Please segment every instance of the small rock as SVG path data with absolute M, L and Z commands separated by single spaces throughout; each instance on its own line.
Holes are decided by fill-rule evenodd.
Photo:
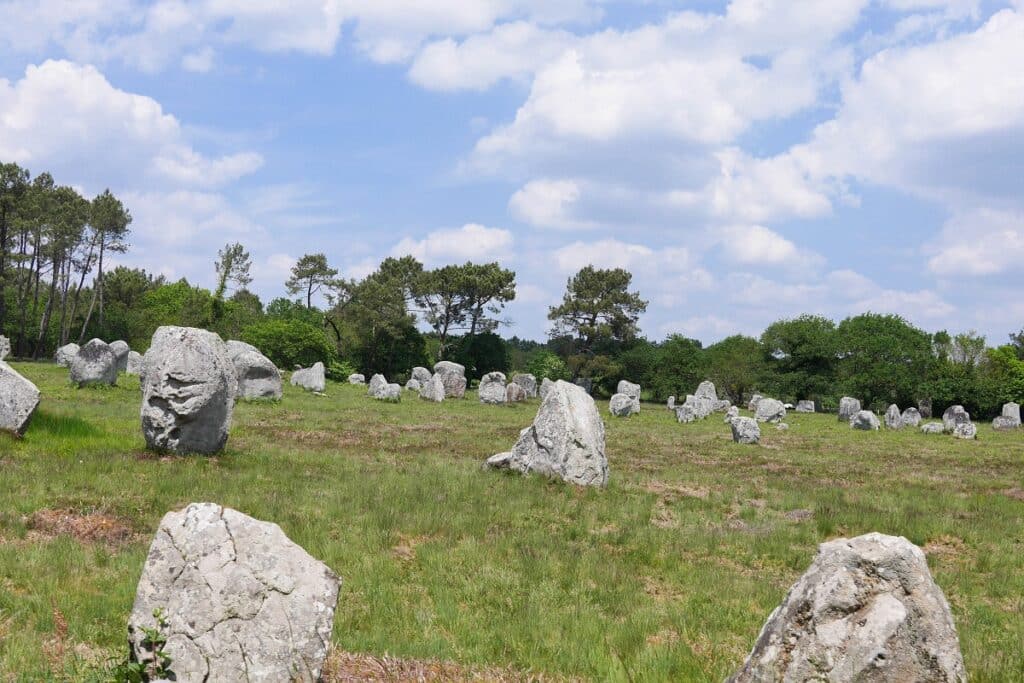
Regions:
M 421 399 L 439 403 L 445 400 L 446 396 L 444 383 L 440 375 L 435 374 L 427 382 L 422 385 L 419 395 Z
M 80 349 L 79 345 L 75 343 L 69 343 L 57 349 L 54 356 L 54 360 L 56 364 L 62 367 L 70 367 L 71 362 L 78 353 Z
M 350 385 L 364 385 L 366 382 L 365 375 L 358 373 L 353 373 L 348 376 L 347 380 Z
M 1010 402 L 1003 405 L 1001 412 L 1001 417 L 1008 419 L 1016 428 L 1022 425 L 1020 405 L 1014 402 Z
M 19 436 L 24 435 L 31 418 L 40 403 L 40 393 L 37 387 L 30 381 L 22 376 L 4 361 L 0 360 L 0 431 L 6 431 Z
M 383 375 L 378 373 L 373 375 L 368 385 L 367 394 L 373 398 L 378 398 L 381 393 L 388 384 L 387 380 Z
M 739 408 L 735 406 L 731 406 L 726 413 L 724 421 L 726 423 L 728 423 L 739 416 Z
M 667 402 L 667 409 L 670 411 L 674 411 L 676 406 L 676 397 L 673 395 L 668 397 Z
M 838 421 L 850 423 L 849 422 L 852 417 L 861 411 L 861 405 L 859 400 L 851 397 L 842 397 L 840 401 L 838 412 Z
M 967 440 L 973 440 L 977 438 L 977 429 L 975 424 L 971 422 L 967 422 L 965 423 L 959 423 L 954 426 L 953 433 L 954 437 Z
M 961 404 L 948 407 L 943 415 L 942 419 L 945 432 L 952 433 L 957 425 L 971 423 L 970 415 Z
M 1009 431 L 1016 430 L 1020 425 L 1015 423 L 1011 418 L 1004 416 L 999 416 L 993 419 L 992 426 L 994 430 L 1001 431 Z
M 324 392 L 326 385 L 325 368 L 323 362 L 318 362 L 309 368 L 295 370 L 292 374 L 290 380 L 291 385 L 300 387 L 308 391 L 319 393 Z
M 799 400 L 795 408 L 795 412 L 800 413 L 815 413 L 816 411 L 815 405 L 814 401 L 810 400 Z
M 411 391 L 419 392 L 422 387 L 421 383 L 413 378 L 408 380 L 405 386 L 405 389 Z
M 380 388 L 377 393 L 373 396 L 375 399 L 387 402 L 397 403 L 401 401 L 402 389 L 401 385 L 394 383 L 389 383 Z
M 492 405 L 499 405 L 507 403 L 506 386 L 506 377 L 503 372 L 495 371 L 486 374 L 482 377 L 478 389 L 478 396 L 481 403 Z
M 849 424 L 852 429 L 868 431 L 880 429 L 881 424 L 878 418 L 872 411 L 862 410 L 851 416 Z
M 128 344 L 122 340 L 118 340 L 110 343 L 110 348 L 114 351 L 117 361 L 117 368 L 119 372 L 124 372 L 127 368 L 128 356 L 130 352 L 130 348 Z
M 736 417 L 731 420 L 730 424 L 732 432 L 733 441 L 742 444 L 758 444 L 760 437 L 760 429 L 757 420 L 747 417 Z
M 917 427 L 920 425 L 922 416 L 918 409 L 913 407 L 908 407 L 901 415 L 901 423 L 906 426 Z
M 785 419 L 786 415 L 786 410 L 783 403 L 775 399 L 767 398 L 762 398 L 757 404 L 755 412 L 756 421 L 778 423 Z
M 523 388 L 528 398 L 534 398 L 538 396 L 538 385 L 536 377 L 532 374 L 525 373 L 513 375 L 512 382 Z
M 626 394 L 614 394 L 610 400 L 609 409 L 612 415 L 619 417 L 628 417 L 634 414 L 633 407 L 634 399 Z
M 926 423 L 920 426 L 920 432 L 927 434 L 940 434 L 944 432 L 944 428 L 942 424 L 937 422 L 929 422 L 931 423 Z
M 902 414 L 897 404 L 891 404 L 888 408 L 885 415 L 885 423 L 887 428 L 892 429 L 900 429 L 903 427 Z
M 756 411 L 757 403 L 764 397 L 758 393 L 754 393 L 748 403 L 748 410 L 752 412 Z
M 513 403 L 524 402 L 529 398 L 527 392 L 519 383 L 512 382 L 507 385 L 506 390 L 506 403 Z
M 775 428 L 779 431 L 788 431 L 790 427 L 787 423 L 778 423 Z
M 92 339 L 82 347 L 71 362 L 69 375 L 72 382 L 81 387 L 100 384 L 115 385 L 117 380 L 118 370 L 116 355 L 109 345 L 99 339 Z
M 677 405 L 675 410 L 676 418 L 678 423 L 690 423 L 695 422 L 698 418 L 693 406 L 688 404 L 684 404 L 680 405 Z
M 421 386 L 431 380 L 432 374 L 430 370 L 424 367 L 417 366 L 412 369 L 411 378 L 416 380 Z
M 129 351 L 125 371 L 127 375 L 140 376 L 142 371 L 143 359 L 143 355 L 135 351 Z

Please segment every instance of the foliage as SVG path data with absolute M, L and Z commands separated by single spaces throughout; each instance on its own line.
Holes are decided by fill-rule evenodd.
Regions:
M 707 378 L 707 364 L 706 355 L 699 341 L 679 335 L 672 335 L 656 347 L 654 369 L 649 384 L 653 399 L 660 401 L 666 400 L 671 394 L 681 398 L 694 391 L 699 383 Z
M 336 352 L 321 329 L 299 320 L 267 319 L 242 330 L 241 340 L 251 344 L 256 347 L 279 368 L 291 369 L 296 365 L 307 367 L 322 361 L 327 367 L 337 359 Z
M 638 293 L 629 291 L 633 276 L 627 271 L 620 268 L 605 270 L 587 266 L 569 279 L 562 303 L 549 309 L 548 319 L 554 322 L 552 336 L 568 335 L 576 339 L 578 353 L 591 353 L 597 340 L 606 339 L 622 342 L 630 340 L 636 336 L 638 329 L 637 322 L 640 314 L 646 310 L 647 302 L 641 299 Z
M 331 288 L 336 284 L 337 270 L 329 266 L 325 254 L 321 253 L 303 255 L 292 268 L 290 278 L 284 283 L 290 295 L 301 294 L 305 296 L 307 308 L 312 308 L 312 297 L 316 294 Z
M 843 391 L 860 399 L 865 407 L 884 409 L 886 404 L 914 405 L 921 394 L 924 378 L 928 376 L 933 359 L 930 336 L 909 324 L 899 316 L 868 313 L 842 320 L 836 331 L 837 347 L 839 357 L 837 375 L 839 385 Z
M 707 348 L 706 353 L 708 376 L 715 384 L 720 396 L 724 393 L 733 404 L 745 405 L 753 392 L 764 382 L 767 370 L 762 347 L 756 339 L 740 335 L 733 335 Z
M 253 281 L 250 272 L 252 264 L 250 255 L 240 242 L 226 244 L 218 253 L 218 257 L 215 263 L 215 269 L 217 277 L 217 286 L 214 292 L 214 299 L 219 302 L 223 301 L 229 285 L 234 284 L 243 290 Z
M 818 316 L 804 315 L 793 319 L 777 321 L 769 326 L 762 334 L 761 338 L 771 379 L 763 388 L 782 398 L 792 402 L 804 399 L 820 401 L 822 397 L 832 392 L 835 380 L 835 371 L 838 359 L 837 352 L 836 325 L 831 320 Z
M 550 351 L 539 349 L 531 355 L 525 367 L 527 372 L 534 375 L 539 382 L 546 377 L 552 381 L 563 380 L 572 380 L 571 372 L 563 359 Z
M 452 356 L 452 360 L 465 366 L 467 380 L 478 380 L 486 373 L 496 371 L 507 373 L 510 369 L 510 356 L 505 341 L 495 334 L 490 332 L 486 332 L 481 334 L 464 336 L 453 343 L 455 350 Z

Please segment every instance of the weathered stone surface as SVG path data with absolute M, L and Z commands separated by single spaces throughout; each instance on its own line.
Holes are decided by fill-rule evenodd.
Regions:
M 732 406 L 731 402 L 726 399 L 719 399 L 712 402 L 713 412 L 725 412 L 729 410 Z
M 282 395 L 282 380 L 280 372 L 276 365 L 265 356 L 254 346 L 237 340 L 228 340 L 226 344 L 226 351 L 234 367 L 237 385 L 237 397 L 248 400 L 267 399 L 279 400 Z M 131 374 L 131 359 L 128 366 Z
M 944 432 L 944 428 L 942 424 L 937 422 L 929 422 L 931 423 L 926 423 L 920 426 L 920 432 L 927 434 L 940 434 Z
M 378 400 L 389 402 L 396 403 L 401 401 L 402 389 L 401 385 L 394 383 L 389 383 L 381 387 L 373 397 Z
M 694 393 L 694 397 L 708 399 L 713 402 L 718 401 L 718 397 L 714 383 L 708 380 L 705 380 L 699 384 L 698 388 Z
M 526 373 L 514 375 L 512 379 L 513 383 L 517 384 L 523 388 L 528 398 L 534 398 L 538 396 L 538 385 L 536 377 L 532 374 Z
M 112 385 L 116 384 L 118 371 L 116 355 L 109 345 L 99 339 L 92 339 L 80 349 L 71 362 L 69 375 L 71 381 L 81 387 L 89 385 L 105 384 Z
M 849 423 L 852 429 L 868 431 L 879 430 L 881 424 L 878 418 L 872 411 L 862 410 L 851 416 Z
M 695 422 L 698 418 L 693 406 L 685 403 L 676 406 L 675 410 L 676 418 L 678 423 L 688 423 Z
M 500 405 L 506 403 L 507 399 L 506 394 L 506 377 L 503 372 L 495 371 L 486 374 L 482 377 L 478 389 L 478 396 L 481 403 L 492 405 Z
M 759 443 L 760 435 L 760 428 L 756 419 L 746 417 L 736 417 L 729 421 L 731 428 L 734 442 L 744 444 L 755 444 Z
M 421 386 L 430 380 L 433 374 L 428 368 L 416 366 L 412 369 L 411 378 L 417 380 Z
M 69 343 L 57 349 L 54 356 L 54 360 L 56 364 L 62 367 L 70 367 L 72 361 L 78 353 L 80 349 L 79 345 L 75 343 Z
M 766 422 L 777 423 L 783 421 L 786 416 L 786 410 L 783 403 L 775 399 L 763 398 L 756 404 L 755 417 L 758 422 Z
M 377 398 L 383 390 L 388 384 L 387 380 L 383 375 L 378 373 L 372 376 L 368 385 L 367 393 L 370 397 Z
M 760 393 L 754 393 L 751 397 L 748 403 L 748 410 L 752 412 L 756 411 L 757 405 L 763 397 Z
M 358 373 L 353 373 L 348 376 L 347 380 L 350 385 L 364 385 L 366 382 L 365 375 Z
M 608 465 L 605 453 L 605 432 L 603 423 L 593 399 L 581 388 L 563 381 L 557 381 L 544 400 L 532 425 L 522 431 L 511 453 L 499 454 L 489 459 L 488 466 L 506 468 L 526 474 L 535 473 L 560 478 L 572 484 L 605 486 L 608 479 Z
M 705 397 L 700 397 L 693 395 L 687 395 L 683 404 L 691 407 L 697 419 L 702 420 L 708 417 L 714 411 L 716 400 Z
M 143 355 L 135 351 L 129 351 L 125 372 L 129 375 L 140 376 L 142 371 Z
M 127 367 L 128 354 L 130 353 L 130 348 L 128 344 L 122 340 L 118 340 L 110 343 L 110 348 L 114 351 L 117 361 L 117 366 L 118 372 L 122 372 L 126 371 Z
M 977 429 L 975 424 L 971 422 L 967 422 L 965 423 L 958 423 L 954 426 L 953 433 L 954 437 L 967 440 L 973 440 L 977 438 Z
M 512 382 L 507 385 L 506 390 L 506 403 L 512 403 L 523 402 L 528 399 L 528 395 L 525 389 L 518 383 Z
M 947 408 L 943 415 L 942 419 L 945 433 L 952 433 L 957 425 L 971 423 L 970 414 L 960 405 L 955 405 Z
M 440 375 L 445 388 L 445 394 L 446 398 L 463 398 L 465 394 L 467 383 L 464 366 L 450 361 L 441 361 L 435 364 L 434 369 L 435 375 Z
M 897 404 L 891 404 L 888 408 L 885 415 L 885 424 L 888 429 L 900 429 L 904 426 L 902 420 L 902 414 Z
M 4 360 L 10 355 L 11 351 L 11 345 L 10 341 L 6 336 L 0 335 L 0 361 Z
M 628 417 L 634 414 L 633 407 L 634 399 L 626 394 L 614 394 L 610 400 L 609 409 L 612 415 L 619 417 Z
M 814 401 L 810 400 L 799 400 L 795 408 L 795 412 L 800 413 L 814 413 L 816 410 Z
M 959 683 L 967 680 L 955 625 L 945 596 L 931 577 L 923 551 L 904 538 L 872 533 L 852 539 L 838 539 L 820 545 L 817 557 L 766 622 L 748 659 L 728 681 L 739 683 L 818 681 L 862 681 L 866 682 L 905 681 Z
M 554 385 L 553 381 L 546 377 L 542 380 L 539 391 L 539 395 L 542 400 L 546 398 L 547 394 Z
M 405 389 L 411 391 L 419 392 L 422 387 L 421 383 L 415 379 L 410 379 L 406 382 Z
M 920 425 L 922 417 L 918 409 L 913 407 L 908 407 L 901 415 L 901 422 L 906 426 L 916 427 Z
M 209 454 L 221 451 L 228 438 L 237 390 L 237 382 L 235 368 L 220 337 L 214 333 L 196 328 L 165 326 L 156 329 L 149 349 L 143 358 L 141 419 L 143 433 L 148 447 L 155 450 L 182 454 L 193 453 Z
M 667 409 L 670 411 L 674 411 L 676 404 L 676 397 L 673 395 L 668 397 L 667 402 Z
M 638 400 L 641 393 L 641 389 L 640 385 L 632 383 L 626 380 L 620 380 L 617 386 L 617 393 L 627 395 Z
M 739 416 L 739 408 L 736 406 L 732 406 L 727 410 L 724 422 L 728 423 Z
M 1020 405 L 1014 402 L 1010 402 L 1003 405 L 1000 416 L 1008 419 L 1013 422 L 1015 427 L 1021 426 L 1021 414 Z
M 998 416 L 992 420 L 992 428 L 998 431 L 1011 431 L 1017 429 L 1020 425 L 1016 424 L 1012 419 L 1004 416 Z
M 849 422 L 854 415 L 861 411 L 861 404 L 859 400 L 851 397 L 842 397 L 839 404 L 838 415 L 838 420 L 842 422 Z
M 925 398 L 918 401 L 918 409 L 922 417 L 923 418 L 928 419 L 932 418 L 932 400 L 929 398 Z
M 419 395 L 421 399 L 436 402 L 441 402 L 445 400 L 445 388 L 443 380 L 439 374 L 434 374 L 427 382 L 422 385 Z
M 0 360 L 0 431 L 7 431 L 20 436 L 24 434 L 29 422 L 39 403 L 40 392 L 32 382 L 22 376 L 4 361 Z
M 319 361 L 309 368 L 295 370 L 292 374 L 290 380 L 291 385 L 300 387 L 308 391 L 321 393 L 325 390 L 326 386 L 325 368 L 323 363 Z
M 167 619 L 165 652 L 170 658 L 170 668 L 177 683 L 199 683 L 203 681 L 260 681 L 265 683 L 318 682 L 329 646 L 341 580 L 326 566 L 289 539 L 276 524 L 257 520 L 234 510 L 210 503 L 193 503 L 183 510 L 165 515 L 150 547 L 138 587 L 128 626 L 130 647 L 135 661 L 149 662 L 153 655 L 145 643 L 144 629 L 157 627 L 153 612 L 159 608 Z

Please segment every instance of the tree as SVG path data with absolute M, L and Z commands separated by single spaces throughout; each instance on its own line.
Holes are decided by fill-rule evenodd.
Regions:
M 913 404 L 919 399 L 924 380 L 929 374 L 933 360 L 931 338 L 928 334 L 912 326 L 899 316 L 867 313 L 842 320 L 836 331 L 838 357 L 837 374 L 840 388 L 848 394 L 860 398 L 866 407 L 881 407 L 886 403 Z
M 637 322 L 640 314 L 646 311 L 647 302 L 641 299 L 638 293 L 629 291 L 633 275 L 621 268 L 604 270 L 586 266 L 568 281 L 567 290 L 560 305 L 550 308 L 548 318 L 555 323 L 550 336 L 570 335 L 575 338 L 578 352 L 588 354 L 592 352 L 595 342 L 602 338 L 620 342 L 632 339 L 638 332 Z
M 764 356 L 760 343 L 755 339 L 741 335 L 734 335 L 708 347 L 706 353 L 708 376 L 715 383 L 717 391 L 725 393 L 735 405 L 745 405 L 754 389 L 760 386 L 764 379 L 766 368 Z
M 0 167 L 0 335 L 6 331 L 7 305 L 7 300 L 9 248 L 9 237 L 13 221 L 17 213 L 19 204 L 28 188 L 29 172 L 13 163 L 2 163 Z
M 329 267 L 326 257 L 323 253 L 316 253 L 303 255 L 291 269 L 291 276 L 285 283 L 287 291 L 293 295 L 301 293 L 305 295 L 306 307 L 312 309 L 312 295 L 334 286 L 339 270 Z
M 1019 360 L 1024 360 L 1024 329 L 1019 330 L 1021 331 L 1009 335 L 1010 339 L 1010 345 Z
M 466 335 L 457 341 L 453 359 L 465 367 L 467 379 L 478 380 L 487 372 L 498 371 L 507 373 L 510 369 L 510 361 L 509 350 L 504 340 L 492 332 L 485 332 L 475 335 Z
M 414 299 L 424 319 L 436 333 L 439 343 L 438 360 L 445 358 L 448 351 L 450 335 L 464 326 L 468 317 L 468 308 L 463 267 L 455 265 L 449 265 L 430 271 L 425 271 L 416 279 L 413 289 Z
M 487 314 L 498 315 L 507 302 L 514 300 L 516 293 L 515 272 L 501 268 L 497 262 L 483 264 L 466 263 L 462 268 L 465 281 L 465 298 L 468 322 L 468 336 L 473 336 L 482 332 L 492 332 L 503 322 Z
M 241 244 L 236 242 L 227 244 L 218 252 L 218 260 L 214 263 L 217 276 L 217 286 L 214 293 L 214 300 L 223 301 L 229 285 L 233 284 L 242 289 L 246 288 L 253 280 L 250 274 L 251 266 L 251 260 L 250 255 Z
M 93 297 L 79 336 L 79 344 L 83 341 L 94 307 L 98 299 L 100 324 L 102 327 L 104 316 L 104 305 L 103 260 L 106 252 L 125 253 L 128 247 L 125 240 L 129 232 L 132 217 L 121 201 L 114 197 L 108 189 L 93 199 L 89 209 L 89 221 L 93 236 L 90 242 L 90 256 L 98 246 L 97 269 L 97 276 L 94 284 Z M 75 296 L 75 305 L 77 305 L 78 293 L 81 289 L 81 280 Z M 62 334 L 62 342 L 66 341 L 66 334 Z M 81 275 L 84 282 L 86 268 Z
M 657 371 L 653 373 L 650 383 L 653 398 L 663 400 L 672 395 L 682 397 L 691 392 L 707 377 L 705 353 L 700 341 L 679 335 L 671 335 L 657 347 L 655 365 Z
M 571 380 L 571 374 L 567 365 L 559 356 L 547 350 L 539 349 L 532 354 L 526 366 L 527 372 L 534 375 L 539 382 L 546 377 L 552 381 L 561 380 Z
M 791 401 L 810 399 L 819 401 L 832 391 L 837 356 L 835 323 L 827 318 L 811 315 L 804 315 L 788 320 L 781 320 L 771 324 L 762 334 L 761 343 L 766 354 L 770 377 L 769 381 L 773 386 L 763 388 L 771 389 L 774 393 Z

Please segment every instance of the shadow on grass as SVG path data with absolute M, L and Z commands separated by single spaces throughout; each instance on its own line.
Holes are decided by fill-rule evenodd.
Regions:
M 34 432 L 40 432 L 59 437 L 93 437 L 103 433 L 90 423 L 80 418 L 72 416 L 53 414 L 43 410 L 37 410 L 29 424 L 29 431 Z

